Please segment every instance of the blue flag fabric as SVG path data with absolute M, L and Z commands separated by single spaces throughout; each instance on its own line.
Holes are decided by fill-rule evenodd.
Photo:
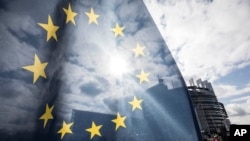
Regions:
M 177 66 L 170 52 L 153 21 L 142 0 L 50 0 L 29 0 L 15 1 L 1 0 L 0 5 L 0 122 L 0 141 L 7 141 L 54 141 L 58 140 L 73 141 L 81 140 L 88 141 L 168 141 L 197 141 L 201 139 L 199 131 L 185 84 Z

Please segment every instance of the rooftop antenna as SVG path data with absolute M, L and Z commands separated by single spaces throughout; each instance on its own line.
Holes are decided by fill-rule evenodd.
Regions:
M 191 86 L 195 86 L 193 78 L 192 77 L 189 81 L 190 85 Z
M 157 75 L 158 81 L 159 83 L 163 83 L 164 79 L 163 81 L 163 77 L 162 79 L 159 75 Z

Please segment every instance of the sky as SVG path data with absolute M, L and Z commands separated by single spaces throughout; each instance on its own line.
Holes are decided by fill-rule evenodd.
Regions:
M 219 101 L 223 103 L 229 116 L 229 118 L 232 124 L 250 124 L 250 58 L 250 0 L 215 0 L 211 1 L 195 0 L 144 0 L 144 1 L 159 29 L 171 52 L 185 80 L 187 85 L 189 85 L 189 81 L 192 77 L 195 81 L 200 78 L 211 82 L 216 95 Z
M 42 127 L 42 121 L 37 119 L 43 114 L 46 103 L 50 106 L 55 104 L 55 111 L 58 120 L 70 121 L 72 117 L 72 110 L 78 110 L 110 114 L 114 114 L 121 110 L 127 110 L 129 105 L 127 101 L 119 105 L 121 99 L 133 98 L 134 94 L 138 96 L 146 90 L 158 84 L 158 78 L 163 77 L 169 93 L 181 89 L 180 93 L 171 102 L 179 102 L 178 108 L 186 113 L 186 119 L 192 121 L 181 125 L 182 119 L 174 118 L 181 116 L 176 110 L 173 115 L 157 110 L 151 111 L 159 113 L 159 117 L 171 116 L 168 118 L 179 121 L 169 123 L 165 122 L 160 126 L 175 125 L 186 127 L 176 129 L 195 133 L 195 129 L 189 130 L 189 123 L 193 126 L 192 119 L 187 99 L 176 100 L 181 94 L 185 95 L 184 85 L 180 76 L 180 71 L 187 83 L 191 77 L 195 80 L 199 78 L 210 81 L 219 100 L 224 103 L 230 119 L 233 124 L 250 124 L 250 111 L 250 82 L 248 78 L 250 66 L 250 34 L 250 5 L 249 1 L 226 0 L 214 1 L 194 1 L 190 0 L 166 1 L 144 0 L 148 9 L 137 9 L 145 6 L 139 1 L 122 0 L 104 1 L 84 1 L 72 0 L 72 10 L 78 13 L 74 20 L 76 24 L 65 22 L 66 18 L 63 8 L 68 8 L 68 0 L 58 0 L 53 2 L 47 1 L 32 1 L 28 0 L 18 1 L 1 0 L 0 5 L 0 30 L 0 45 L 1 49 L 0 56 L 0 121 L 1 119 L 0 130 L 8 130 L 11 135 L 13 130 L 22 130 L 33 131 L 38 127 Z M 33 74 L 22 67 L 34 64 L 35 53 L 42 62 L 48 62 L 46 69 L 47 78 L 40 77 L 33 83 Z M 47 32 L 40 25 L 48 22 L 50 18 L 59 28 L 56 33 L 57 37 L 47 37 Z M 92 7 L 99 16 L 98 24 L 89 22 L 85 12 L 89 12 Z M 115 36 L 112 30 L 117 25 L 125 27 L 124 35 Z M 141 84 L 137 76 L 143 71 L 150 74 L 147 81 Z M 132 50 L 138 45 L 144 48 L 144 55 L 136 56 Z M 197 137 L 191 133 L 190 140 Z M 176 106 L 168 106 L 174 109 Z M 49 121 L 48 125 L 54 124 Z M 155 107 L 162 107 L 156 104 Z M 154 21 L 158 27 L 156 29 Z
M 64 9 L 69 6 L 69 0 L 56 0 L 52 2 L 48 0 L 40 1 L 26 0 L 22 1 L 10 1 L 6 0 L 0 2 L 0 24 L 0 45 L 1 49 L 0 56 L 0 122 L 0 131 L 8 131 L 8 135 L 18 131 L 32 132 L 36 129 L 49 131 L 60 128 L 62 121 L 70 122 L 75 118 L 73 110 L 85 111 L 102 114 L 114 115 L 119 113 L 139 119 L 144 122 L 140 124 L 127 121 L 127 125 L 134 129 L 144 128 L 137 131 L 150 136 L 156 135 L 153 140 L 169 139 L 174 140 L 178 138 L 182 140 L 198 140 L 197 128 L 185 85 L 179 70 L 165 42 L 145 6 L 143 1 L 120 0 L 98 1 L 82 1 L 74 0 L 70 1 L 73 11 L 78 14 L 68 23 Z M 43 126 L 41 119 L 47 105 L 54 108 L 55 120 L 48 120 L 48 126 Z M 145 109 L 133 112 L 128 100 L 136 96 L 143 101 Z M 87 15 L 92 10 L 100 16 L 96 22 L 91 22 Z M 143 53 L 138 55 L 133 51 L 137 47 L 143 49 Z M 121 34 L 114 28 L 118 26 L 125 29 Z M 158 78 L 164 78 L 164 85 L 159 83 Z M 37 79 L 33 79 L 34 74 L 40 74 Z M 139 138 L 138 133 L 133 133 L 134 138 Z M 53 29 L 48 33 L 48 24 Z M 92 120 L 84 116 L 81 120 Z M 38 60 L 47 66 L 41 66 Z M 31 67 L 40 69 L 27 69 Z M 56 132 L 52 132 L 59 138 Z M 43 70 L 46 77 L 42 75 Z M 53 28 L 56 24 L 57 29 Z

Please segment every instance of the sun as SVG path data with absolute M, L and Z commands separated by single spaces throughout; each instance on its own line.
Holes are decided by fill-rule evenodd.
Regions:
M 129 67 L 127 62 L 126 59 L 121 56 L 113 56 L 112 58 L 111 56 L 108 67 L 109 71 L 112 75 L 119 76 L 121 76 L 129 72 Z

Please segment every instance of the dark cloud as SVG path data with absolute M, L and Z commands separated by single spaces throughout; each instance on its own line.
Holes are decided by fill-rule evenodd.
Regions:
M 41 102 L 41 97 L 42 97 L 39 93 L 36 87 L 32 84 L 28 84 L 23 82 L 19 80 L 4 79 L 0 78 L 0 105 L 1 103 L 0 110 L 0 121 L 5 124 L 0 124 L 0 129 L 4 129 L 15 128 L 18 130 L 22 130 L 29 125 L 30 126 L 34 126 L 34 121 L 35 121 L 37 117 L 36 112 L 38 107 Z M 18 125 L 18 128 L 14 126 Z
M 101 77 L 97 76 L 99 77 L 96 77 L 96 81 L 88 81 L 80 86 L 80 88 L 82 92 L 83 93 L 89 96 L 94 97 L 102 93 L 103 92 L 105 92 L 109 86 L 109 84 L 107 80 L 105 78 Z
M 246 110 L 241 107 L 233 107 L 233 114 L 232 112 L 228 114 L 230 114 L 230 116 L 242 116 L 247 115 L 247 112 L 245 111 Z
M 99 94 L 104 91 L 100 86 L 99 87 L 97 83 L 88 82 L 90 83 L 86 83 L 81 86 L 80 87 L 80 88 L 83 93 L 93 97 L 98 95 Z

